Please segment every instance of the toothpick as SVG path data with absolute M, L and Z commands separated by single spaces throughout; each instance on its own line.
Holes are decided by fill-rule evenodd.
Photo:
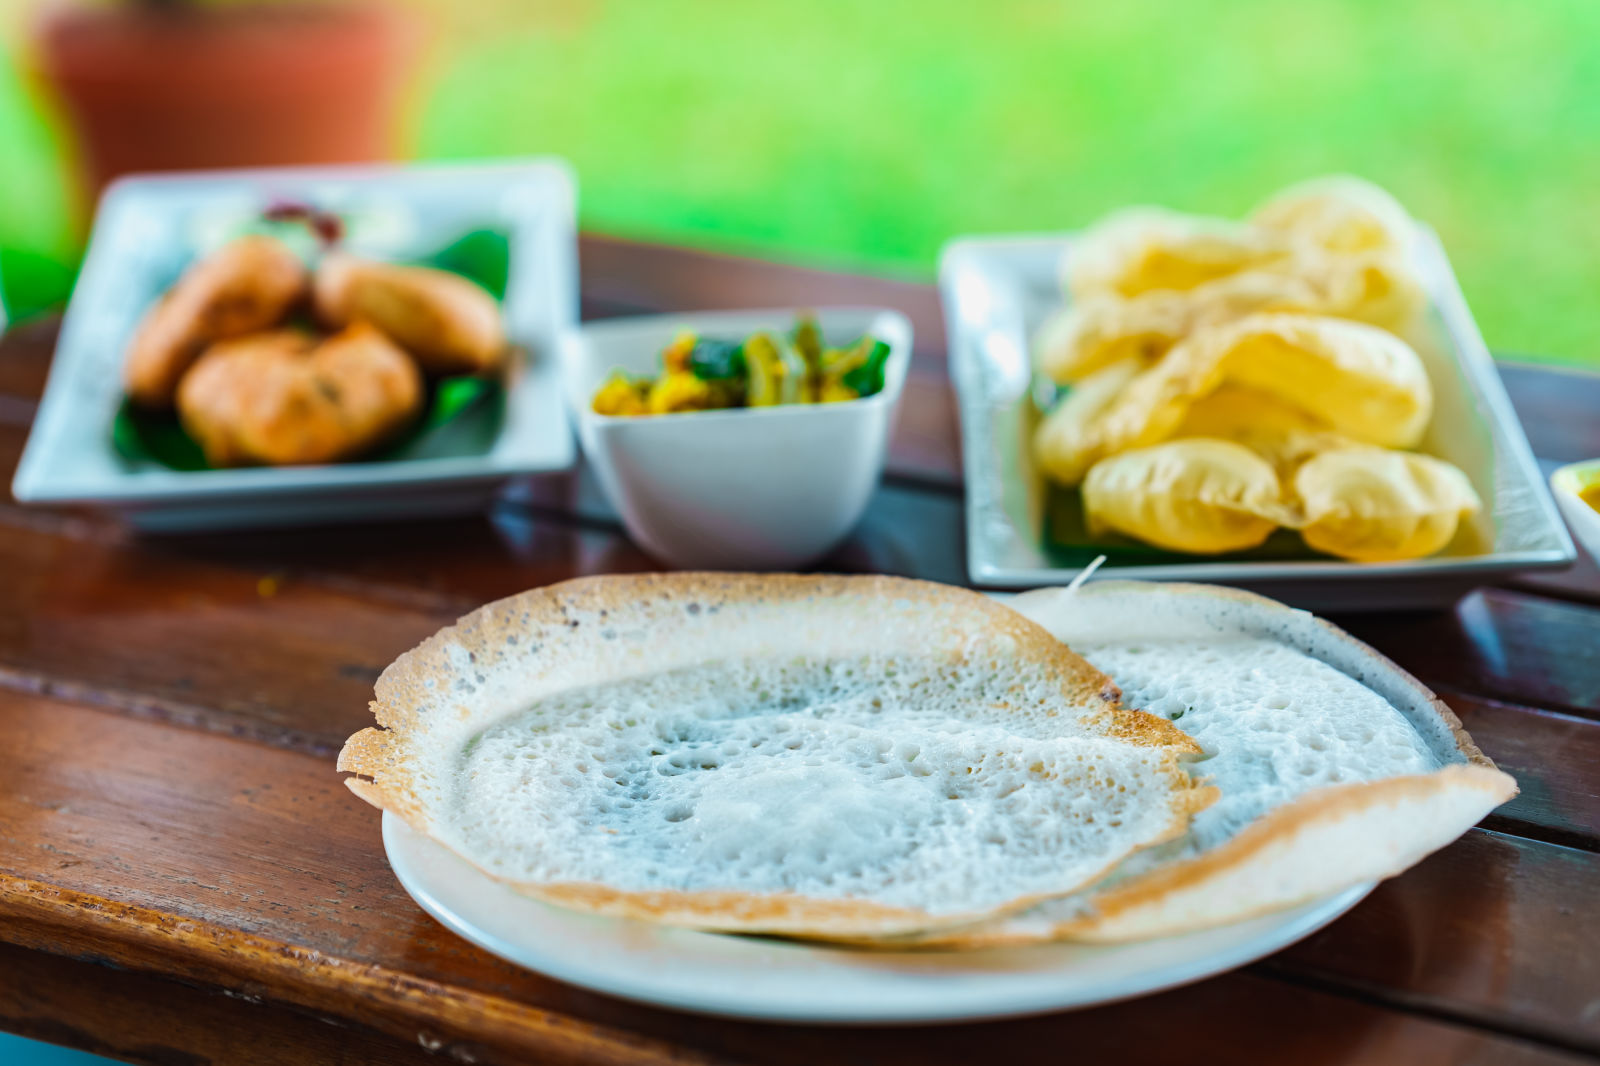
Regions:
M 1089 580 L 1098 568 L 1107 561 L 1107 557 L 1101 553 L 1078 573 L 1066 588 L 1065 593 L 1069 595 L 1074 593 Z

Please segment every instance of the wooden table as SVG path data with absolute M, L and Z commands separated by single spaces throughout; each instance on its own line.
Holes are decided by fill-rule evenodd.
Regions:
M 480 602 L 582 573 L 650 569 L 582 473 L 532 479 L 488 517 L 306 532 L 144 539 L 94 514 L 0 506 L 0 1028 L 142 1062 L 811 1063 L 1053 1061 L 1140 1063 L 1559 1063 L 1600 1059 L 1600 575 L 1587 559 L 1571 572 L 1473 592 L 1452 611 L 1337 619 L 1442 692 L 1489 754 L 1520 780 L 1523 794 L 1461 840 L 1379 890 L 1335 925 L 1269 960 L 1191 987 L 1111 1007 L 1014 1022 L 917 1029 L 826 1030 L 727 1022 L 645 1008 L 548 981 L 500 962 L 441 929 L 403 894 L 382 857 L 377 814 L 342 788 L 332 757 L 347 734 L 367 723 L 371 682 L 395 655 Z M 642 310 L 837 302 L 892 304 L 913 315 L 919 347 L 885 481 L 861 529 L 827 566 L 964 581 L 958 458 L 937 303 L 932 289 L 589 237 L 582 248 L 586 316 Z M 1542 461 L 1600 455 L 1600 378 L 1506 365 L 1502 370 Z M 14 465 L 46 372 L 55 326 L 38 322 L 0 341 L 0 453 Z

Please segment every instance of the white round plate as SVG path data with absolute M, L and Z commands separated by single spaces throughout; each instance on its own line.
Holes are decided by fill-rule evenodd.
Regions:
M 385 812 L 382 831 L 388 858 L 401 884 L 423 909 L 460 936 L 507 960 L 559 980 L 607 994 L 661 1006 L 732 1017 L 806 1023 L 938 1023 L 1047 1012 L 1119 1000 L 1195 981 L 1239 966 L 1283 948 L 1338 918 L 1372 890 L 1370 882 L 1309 905 L 1225 927 L 1171 938 L 1121 945 L 1052 944 L 966 952 L 893 953 L 843 949 L 772 939 L 705 933 L 570 911 L 521 896 Z

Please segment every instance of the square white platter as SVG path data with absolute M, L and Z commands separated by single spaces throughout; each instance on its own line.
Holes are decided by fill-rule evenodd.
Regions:
M 577 319 L 575 185 L 567 166 L 553 159 L 480 165 L 277 168 L 131 177 L 114 184 L 101 201 L 81 276 L 66 312 L 46 388 L 12 486 L 22 503 L 97 505 L 120 512 L 136 526 L 157 532 L 446 514 L 484 507 L 510 477 L 571 466 L 576 452 L 560 386 L 557 343 Z M 126 457 L 114 446 L 111 426 L 122 401 L 121 366 L 126 342 L 143 312 L 193 259 L 213 249 L 272 203 L 304 202 L 339 215 L 345 224 L 344 248 L 394 260 L 431 253 L 476 230 L 504 234 L 510 254 L 502 312 L 517 355 L 507 379 L 503 416 L 492 438 L 424 457 L 318 466 L 181 471 Z
M 1518 571 L 1567 567 L 1576 553 L 1438 239 L 1420 226 L 1414 251 L 1430 300 L 1424 320 L 1407 337 L 1420 353 L 1435 389 L 1435 416 L 1421 448 L 1465 469 L 1487 506 L 1438 556 L 1405 562 L 1360 564 L 1322 557 L 1217 560 L 1153 555 L 1147 563 L 1115 558 L 1097 573 L 1110 577 L 1218 583 L 1244 587 L 1311 610 L 1379 610 L 1436 606 L 1451 602 L 1468 589 Z M 951 372 L 957 387 L 966 490 L 968 576 L 979 586 L 1025 588 L 1070 582 L 1084 563 L 1050 544 L 1045 528 L 1051 490 L 1034 463 L 1030 442 L 1038 420 L 1029 345 L 1040 324 L 1063 301 L 1059 268 L 1072 243 L 1070 234 L 960 239 L 946 246 L 941 256 L 940 283 L 948 331 Z

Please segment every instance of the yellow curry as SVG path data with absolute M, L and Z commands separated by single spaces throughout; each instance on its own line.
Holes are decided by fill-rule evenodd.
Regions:
M 889 345 L 867 334 L 841 349 L 826 346 L 816 320 L 803 315 L 789 334 L 761 330 L 740 341 L 703 337 L 689 331 L 679 335 L 661 352 L 662 372 L 657 378 L 634 378 L 618 370 L 596 391 L 591 404 L 596 413 L 613 416 L 637 416 L 748 407 L 844 402 L 875 394 L 883 388 Z
M 1600 480 L 1586 486 L 1579 491 L 1580 498 L 1595 511 L 1600 512 Z

